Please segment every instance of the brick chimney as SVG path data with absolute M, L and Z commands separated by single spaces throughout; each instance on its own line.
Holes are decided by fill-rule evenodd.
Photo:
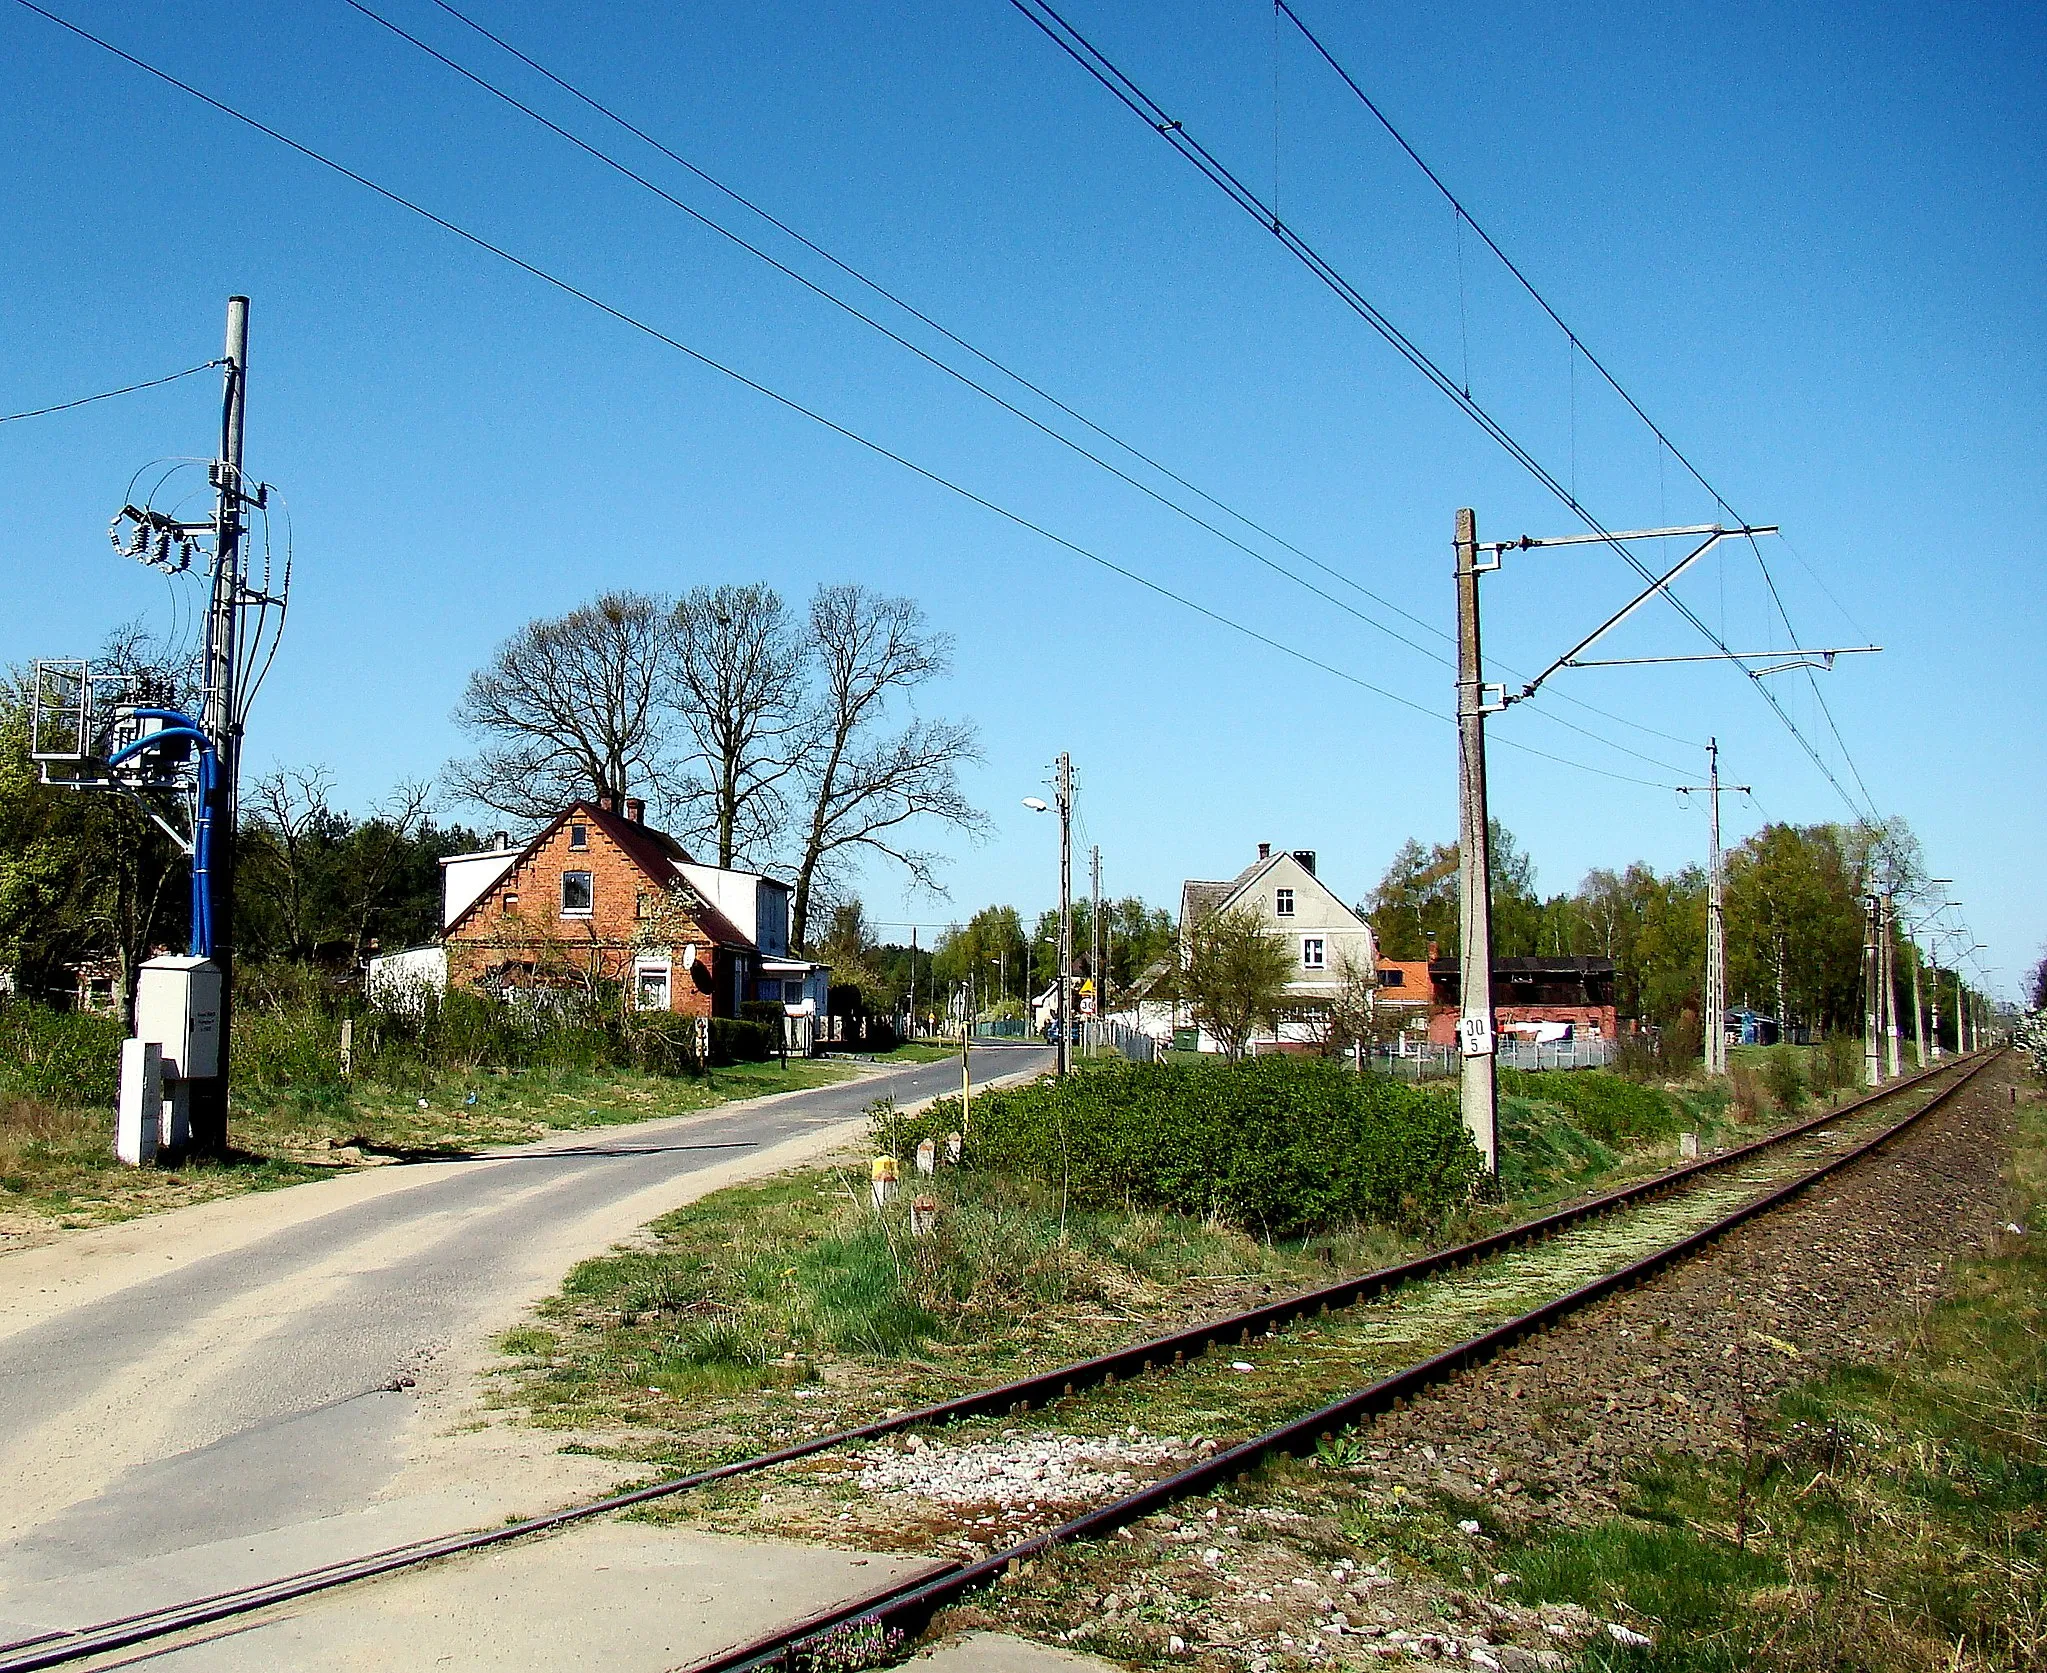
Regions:
M 644 798 L 627 797 L 624 803 L 626 819 L 637 825 L 644 823 L 646 804 Z
M 613 793 L 606 791 L 599 794 L 596 799 L 597 805 L 602 812 L 609 814 L 617 813 L 617 798 Z
M 1427 958 L 1431 961 L 1437 960 L 1440 956 L 1438 940 L 1432 934 L 1427 940 Z
M 1261 841 L 1258 845 L 1258 858 L 1261 862 L 1269 859 L 1271 854 L 1271 843 Z

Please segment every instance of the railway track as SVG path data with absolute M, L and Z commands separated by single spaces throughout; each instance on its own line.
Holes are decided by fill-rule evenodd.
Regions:
M 1342 1309 L 1545 1239 L 1594 1219 L 1647 1204 L 1700 1180 L 1859 1117 L 1873 1107 L 1947 1077 L 1929 1101 L 1860 1143 L 1637 1260 L 1317 1408 L 981 1560 L 883 1589 L 698 1664 L 692 1673 L 749 1673 L 778 1664 L 796 1670 L 823 1644 L 851 1633 L 880 1635 L 918 1629 L 937 1611 L 1062 1543 L 1101 1537 L 1162 1507 L 1242 1475 L 1277 1453 L 1303 1453 L 1361 1418 L 1376 1414 L 1609 1294 L 1635 1284 L 1869 1154 L 1946 1103 L 1994 1059 L 1995 1051 L 1936 1066 L 1756 1140 L 1477 1239 L 1062 1367 L 776 1450 L 498 1528 L 418 1542 L 83 1628 L 0 1645 L 0 1673 L 29 1673 L 136 1646 L 267 1607 L 546 1532 L 905 1430 L 981 1417 L 1015 1415 L 1144 1374 L 1178 1367 L 1223 1344 L 1244 1344 L 1295 1322 Z

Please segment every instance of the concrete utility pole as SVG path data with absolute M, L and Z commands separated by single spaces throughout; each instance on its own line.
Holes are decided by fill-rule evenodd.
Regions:
M 1091 906 L 1090 973 L 1095 995 L 1094 1014 L 1098 1029 L 1106 1015 L 1107 992 L 1104 968 L 1104 953 L 1106 942 L 1102 921 L 1101 880 L 1101 854 L 1099 845 L 1091 845 Z
M 1896 983 L 1896 911 L 1894 895 L 1887 889 L 1882 897 L 1880 927 L 1881 932 L 1880 953 L 1883 970 L 1882 996 L 1885 1022 L 1887 1077 L 1894 1079 L 1902 1073 L 1900 1020 L 1898 1009 Z
M 249 299 L 238 295 L 227 301 L 224 386 L 219 454 L 210 474 L 216 491 L 215 552 L 205 636 L 201 722 L 215 750 L 218 771 L 201 815 L 208 822 L 208 890 L 213 940 L 211 956 L 220 971 L 217 1074 L 210 1079 L 190 1083 L 190 1143 L 194 1153 L 219 1157 L 227 1152 L 234 944 L 234 882 L 238 809 L 238 772 L 241 731 L 236 684 L 236 631 L 243 590 L 242 556 L 244 492 L 243 465 Z
M 1496 1051 L 1493 1025 L 1489 840 L 1484 731 L 1485 715 L 1478 590 L 1478 546 L 1475 511 L 1466 507 L 1457 511 L 1455 541 L 1458 664 L 1457 699 L 1460 751 L 1459 807 L 1460 993 L 1459 1043 L 1462 1053 L 1461 1111 L 1489 1175 L 1498 1172 Z
M 1060 893 L 1057 1072 L 1062 1077 L 1070 1071 L 1071 1059 L 1073 932 L 1071 886 L 1071 821 L 1074 781 L 1069 753 L 1062 751 L 1057 759 L 1056 799 L 1060 822 Z
M 1879 988 L 1881 976 L 1878 949 L 1878 900 L 1871 894 L 1864 901 L 1865 935 L 1863 954 L 1863 981 L 1865 1001 L 1864 1082 L 1866 1086 L 1875 1087 L 1882 1083 L 1882 1062 L 1879 1047 Z
M 1709 851 L 1707 917 L 1707 951 L 1704 1003 L 1704 1064 L 1709 1075 L 1726 1074 L 1724 886 L 1720 825 L 1720 792 L 1717 739 L 1710 739 L 1707 748 L 1709 764 L 1708 783 L 1703 787 L 1679 786 L 1684 793 L 1702 790 L 1709 796 Z M 1728 787 L 1747 794 L 1750 786 Z
M 1921 968 L 1922 959 L 1915 939 L 1913 946 L 1913 955 L 1911 960 L 1912 994 L 1914 1014 L 1915 1048 L 1915 1067 L 1921 1069 L 1927 1066 L 1927 1038 L 1921 992 Z

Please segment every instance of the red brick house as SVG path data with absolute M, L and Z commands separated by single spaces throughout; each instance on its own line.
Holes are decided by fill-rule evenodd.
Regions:
M 1514 1024 L 1560 1023 L 1570 1025 L 1575 1041 L 1618 1039 L 1614 962 L 1605 957 L 1496 958 L 1493 965 L 1492 992 L 1496 1030 L 1512 1034 Z M 1426 964 L 1433 1000 L 1428 1032 L 1432 1044 L 1454 1046 L 1461 1005 L 1461 978 L 1457 959 L 1434 957 Z
M 790 957 L 787 945 L 787 885 L 763 876 L 697 865 L 672 837 L 644 823 L 644 802 L 629 797 L 620 813 L 609 797 L 573 802 L 522 847 L 454 857 L 448 862 L 443 942 L 447 984 L 498 989 L 534 986 L 572 987 L 593 980 L 617 984 L 631 993 L 639 1009 L 731 1018 L 751 999 L 787 1001 L 790 1016 L 821 1009 L 827 968 Z

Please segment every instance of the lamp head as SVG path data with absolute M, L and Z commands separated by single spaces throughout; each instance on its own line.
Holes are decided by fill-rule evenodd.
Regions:
M 1041 798 L 1033 797 L 1023 798 L 1023 806 L 1036 813 L 1043 813 L 1049 811 L 1049 804 Z

